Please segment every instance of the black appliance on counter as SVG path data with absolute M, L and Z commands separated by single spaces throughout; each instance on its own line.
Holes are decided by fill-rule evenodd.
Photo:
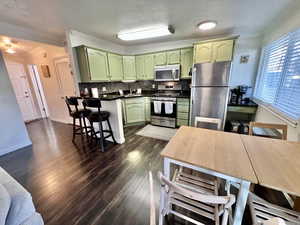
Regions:
M 230 99 L 230 103 L 233 104 L 242 104 L 247 103 L 249 102 L 249 98 L 244 98 L 244 96 L 251 88 L 250 86 L 240 85 L 235 88 L 230 90 L 231 94 Z

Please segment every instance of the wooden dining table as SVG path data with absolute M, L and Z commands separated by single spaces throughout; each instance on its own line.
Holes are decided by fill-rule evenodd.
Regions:
M 178 165 L 221 178 L 231 182 L 238 183 L 239 191 L 237 196 L 236 205 L 233 221 L 233 225 L 241 225 L 246 203 L 248 198 L 249 188 L 251 183 L 257 184 L 294 194 L 300 196 L 300 164 L 297 160 L 300 155 L 300 143 L 289 142 L 280 140 L 273 140 L 261 137 L 248 136 L 238 134 L 193 127 L 182 126 L 172 138 L 161 153 L 161 155 L 164 159 L 164 175 L 170 179 L 171 177 L 171 165 Z M 162 220 L 160 217 L 160 225 Z

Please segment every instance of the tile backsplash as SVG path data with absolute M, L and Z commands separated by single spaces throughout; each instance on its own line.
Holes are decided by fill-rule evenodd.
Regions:
M 118 89 L 125 90 L 135 90 L 139 88 L 140 88 L 144 91 L 156 91 L 157 89 L 158 84 L 163 84 L 168 82 L 143 81 L 136 81 L 134 82 L 129 83 L 121 82 L 85 82 L 79 83 L 79 87 L 80 91 L 82 91 L 86 88 L 90 89 L 91 88 L 98 88 L 100 94 L 103 93 L 102 88 L 105 87 L 106 89 L 106 93 L 112 93 L 117 92 L 120 90 Z M 190 89 L 190 85 L 191 81 L 189 80 L 183 80 L 176 82 L 181 84 L 183 92 L 184 91 L 189 91 Z

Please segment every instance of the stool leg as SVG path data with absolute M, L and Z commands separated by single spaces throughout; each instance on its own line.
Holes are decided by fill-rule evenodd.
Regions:
M 82 117 L 80 117 L 79 120 L 80 128 L 80 132 L 82 143 L 83 143 L 84 136 L 83 135 L 83 130 L 82 121 Z
M 100 139 L 101 151 L 104 152 L 104 134 L 103 130 L 102 121 L 99 121 L 99 130 L 101 137 Z
M 88 134 L 88 132 L 86 122 L 85 117 L 83 117 L 83 121 L 85 133 L 87 139 L 89 139 Z
M 114 144 L 117 144 L 116 140 L 115 140 L 111 126 L 109 119 L 107 119 L 107 123 L 110 131 L 110 133 L 112 137 Z
M 73 133 L 72 142 L 76 141 L 75 140 L 76 126 L 75 127 L 76 121 L 75 117 L 73 117 Z

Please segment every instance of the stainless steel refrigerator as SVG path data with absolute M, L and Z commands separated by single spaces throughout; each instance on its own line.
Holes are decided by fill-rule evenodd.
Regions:
M 192 78 L 191 95 L 192 100 L 191 103 L 191 125 L 194 126 L 194 120 L 196 116 L 205 117 L 216 118 L 220 118 L 222 122 L 222 128 L 223 128 L 226 115 L 228 98 L 229 92 L 229 79 L 231 68 L 231 62 L 214 62 L 216 63 L 211 63 L 195 64 L 193 70 Z M 200 127 L 210 128 L 215 129 L 214 125 L 208 124 L 204 124 Z

